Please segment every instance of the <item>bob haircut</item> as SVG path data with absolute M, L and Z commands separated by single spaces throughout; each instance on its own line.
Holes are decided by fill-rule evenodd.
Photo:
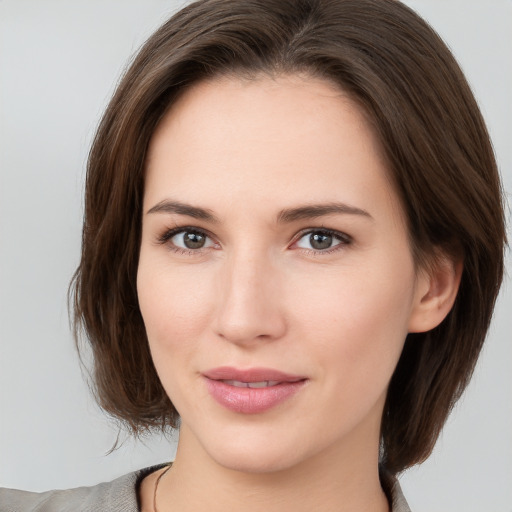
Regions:
M 140 243 L 145 159 L 151 135 L 171 104 L 194 83 L 223 76 L 251 79 L 295 73 L 326 80 L 344 91 L 361 107 L 380 140 L 392 179 L 407 219 L 411 250 L 418 268 L 432 268 L 440 256 L 462 260 L 464 266 L 459 290 L 453 309 L 439 326 L 429 332 L 409 334 L 389 387 L 381 428 L 381 466 L 393 475 L 427 458 L 451 409 L 467 385 L 484 342 L 503 275 L 505 234 L 502 190 L 491 143 L 479 109 L 460 68 L 439 36 L 414 12 L 396 0 L 200 0 L 181 9 L 148 39 L 122 78 L 98 128 L 89 157 L 86 183 L 82 254 L 71 288 L 75 311 L 75 333 L 85 332 L 94 356 L 93 378 L 99 405 L 137 434 L 177 426 L 180 418 L 161 385 L 153 365 L 137 298 L 136 279 Z

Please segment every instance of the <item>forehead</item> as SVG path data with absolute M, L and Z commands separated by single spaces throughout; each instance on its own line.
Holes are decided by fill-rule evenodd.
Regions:
M 345 92 L 330 82 L 306 75 L 284 75 L 271 78 L 265 74 L 251 79 L 234 76 L 225 76 L 199 82 L 191 86 L 173 103 L 154 133 L 151 143 L 149 157 L 153 156 L 155 146 L 165 139 L 164 144 L 168 144 L 170 134 L 182 136 L 190 143 L 199 143 L 207 149 L 206 144 L 225 142 L 226 135 L 230 135 L 233 141 L 264 143 L 267 148 L 272 140 L 282 146 L 291 139 L 308 138 L 313 142 L 319 137 L 327 138 L 326 127 L 330 132 L 335 124 L 339 129 L 350 123 L 349 131 L 364 132 L 359 141 L 373 144 L 377 138 L 371 133 L 363 111 Z M 373 150 L 378 150 L 376 143 Z
M 389 197 L 393 195 L 380 145 L 361 108 L 346 93 L 329 82 L 315 78 L 293 75 L 273 78 L 261 77 L 251 80 L 227 77 L 197 83 L 183 94 L 169 109 L 152 137 L 146 165 L 146 195 L 155 203 L 165 191 L 190 199 L 212 200 L 212 191 L 233 201 L 233 194 L 242 194 L 247 197 L 280 201 L 280 207 L 290 207 L 286 202 L 323 201 L 361 201 L 367 204 L 372 203 L 372 189 Z

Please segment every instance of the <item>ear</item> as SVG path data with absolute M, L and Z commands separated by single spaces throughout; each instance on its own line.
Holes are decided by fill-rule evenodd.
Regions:
M 426 332 L 438 326 L 449 313 L 455 301 L 459 287 L 463 268 L 462 260 L 455 261 L 447 256 L 443 255 L 437 258 L 431 268 L 421 270 L 418 274 L 413 307 L 409 321 L 409 332 Z

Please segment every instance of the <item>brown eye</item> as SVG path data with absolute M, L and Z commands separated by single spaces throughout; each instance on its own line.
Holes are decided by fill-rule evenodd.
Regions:
M 197 249 L 202 247 L 205 245 L 206 237 L 198 233 L 187 232 L 183 234 L 183 242 L 186 247 L 190 249 Z
M 333 242 L 333 238 L 331 234 L 317 233 L 311 233 L 309 242 L 312 248 L 319 250 L 327 249 L 331 247 Z
M 204 233 L 199 231 L 189 230 L 183 230 L 175 233 L 173 236 L 167 239 L 176 247 L 181 249 L 196 250 L 213 246 L 214 244 L 212 240 Z
M 297 241 L 295 245 L 300 248 L 310 250 L 322 252 L 328 252 L 329 249 L 333 249 L 337 246 L 346 245 L 352 241 L 349 236 L 342 233 L 326 230 L 314 230 L 306 233 Z

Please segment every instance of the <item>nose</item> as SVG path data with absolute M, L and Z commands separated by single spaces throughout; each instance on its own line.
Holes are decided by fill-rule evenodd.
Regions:
M 233 343 L 247 345 L 264 341 L 275 340 L 283 336 L 286 331 L 286 324 L 282 299 L 283 290 L 279 271 L 268 257 L 251 255 L 245 253 L 226 259 L 221 274 L 219 300 L 217 304 L 215 328 L 217 335 Z

